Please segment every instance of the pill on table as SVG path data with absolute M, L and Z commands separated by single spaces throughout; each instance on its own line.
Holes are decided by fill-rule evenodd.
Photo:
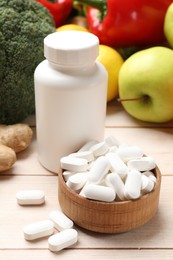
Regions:
M 150 178 L 143 174 L 142 175 L 142 181 L 141 190 L 143 194 L 144 194 L 148 193 L 152 191 L 154 187 L 154 183 Z
M 116 196 L 115 192 L 112 187 L 103 186 L 95 184 L 89 184 L 87 185 L 86 185 L 83 191 L 86 198 L 94 200 L 96 200 L 104 202 L 111 202 L 115 200 L 115 196 Z
M 118 147 L 120 144 L 120 143 L 114 136 L 110 136 L 106 138 L 105 137 L 105 142 L 109 147 L 116 146 Z
M 127 166 L 121 159 L 118 155 L 112 152 L 110 152 L 105 155 L 108 159 L 111 165 L 111 171 L 113 172 L 117 172 L 120 176 L 122 179 L 126 178 L 127 175 L 129 170 Z
M 105 179 L 106 185 L 107 185 L 113 188 L 116 194 L 120 200 L 124 200 L 125 199 L 124 192 L 124 183 L 120 177 L 117 173 L 113 172 L 113 173 L 108 174 Z
M 52 221 L 50 220 L 43 220 L 45 221 L 36 222 L 28 225 L 24 227 L 23 232 L 24 232 L 24 236 L 26 240 L 34 240 L 39 238 L 48 236 L 53 234 L 54 230 L 54 225 Z
M 102 157 L 98 157 L 94 163 L 92 168 L 90 170 L 88 176 L 88 182 L 98 184 L 101 182 L 104 177 L 108 172 L 110 168 L 110 164 L 108 159 L 104 156 L 100 156 Z
M 85 184 L 87 181 L 88 175 L 88 171 L 87 173 L 85 172 L 80 172 L 78 173 L 77 173 L 71 176 L 66 183 L 68 187 L 75 191 L 82 189 Z
M 74 174 L 76 173 L 68 171 L 63 171 L 63 173 L 62 174 L 65 181 L 65 182 L 68 181 L 69 177 L 73 175 Z
M 61 168 L 69 171 L 76 172 L 86 171 L 88 168 L 88 163 L 86 159 L 80 158 L 75 158 L 68 156 L 60 158 Z
M 74 227 L 73 226 L 73 221 L 67 217 L 64 213 L 58 210 L 54 211 L 52 211 L 49 215 L 49 217 L 53 222 L 56 229 L 60 231 Z
M 103 155 L 107 153 L 109 149 L 108 145 L 104 142 L 99 142 L 101 143 L 98 143 L 92 146 L 90 149 L 93 153 L 95 157 L 98 157 Z
M 147 172 L 143 172 L 143 174 L 150 178 L 155 184 L 157 180 L 156 177 L 153 172 L 149 171 L 145 171 Z
M 130 160 L 127 162 L 127 166 L 130 168 L 128 169 L 135 169 L 141 171 L 149 171 L 155 168 L 156 166 L 153 158 L 151 157 L 147 157 L 148 156 L 144 157 L 141 157 L 143 158 Z
M 22 190 L 18 192 L 17 191 L 16 198 L 19 205 L 39 205 L 44 203 L 45 201 L 45 195 L 43 191 L 41 190 Z
M 90 151 L 82 151 L 70 154 L 69 156 L 77 158 L 82 158 L 87 160 L 87 162 L 90 162 L 94 160 L 95 159 L 92 151 L 88 150 Z
M 79 152 L 84 151 L 88 151 L 91 147 L 97 143 L 99 142 L 95 140 L 90 140 L 92 141 L 89 141 L 82 146 L 78 151 Z
M 132 170 L 128 173 L 127 178 L 125 184 L 124 190 L 125 196 L 128 199 L 137 199 L 139 198 L 141 194 L 141 190 L 142 178 L 141 173 L 137 170 L 134 169 Z
M 49 249 L 52 251 L 59 251 L 72 245 L 76 243 L 78 239 L 78 234 L 76 230 L 74 229 L 66 229 L 50 237 L 49 237 L 48 241 Z
M 142 157 L 143 156 L 143 152 L 141 148 L 137 146 L 128 146 L 124 147 L 119 147 L 116 151 L 116 152 L 121 159 L 126 163 L 128 161 L 132 159 L 138 159 Z

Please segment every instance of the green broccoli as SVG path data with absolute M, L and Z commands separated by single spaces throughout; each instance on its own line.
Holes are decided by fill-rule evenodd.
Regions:
M 54 32 L 56 29 L 53 19 L 48 10 L 39 3 L 34 0 L 0 0 L 0 124 L 13 124 L 24 120 L 27 116 L 32 114 L 35 110 L 34 83 L 34 71 L 37 65 L 44 59 L 43 48 L 43 39 L 50 33 Z

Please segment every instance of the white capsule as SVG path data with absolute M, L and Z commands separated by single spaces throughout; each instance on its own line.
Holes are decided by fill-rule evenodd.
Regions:
M 65 182 L 68 181 L 69 177 L 73 175 L 74 173 L 75 175 L 75 172 L 65 171 L 64 170 L 62 174 L 65 181 Z
M 48 241 L 49 249 L 54 252 L 57 251 L 59 251 L 72 245 L 76 243 L 78 239 L 78 234 L 76 230 L 74 229 L 66 229 L 50 237 L 49 237 Z
M 106 156 L 108 159 L 111 165 L 111 171 L 113 172 L 117 172 L 123 180 L 124 179 L 125 179 L 127 175 L 129 170 L 127 166 L 121 159 L 117 154 L 110 152 L 106 154 Z
M 156 177 L 153 172 L 149 171 L 145 171 L 147 172 L 143 172 L 143 174 L 150 178 L 155 184 L 157 180 Z
M 79 158 L 75 158 L 68 156 L 60 158 L 61 168 L 72 172 L 77 172 L 86 171 L 88 168 L 88 163 L 86 159 Z
M 98 141 L 94 140 L 92 140 L 88 142 L 81 147 L 78 151 L 79 152 L 83 151 L 87 151 L 91 149 L 90 148 L 94 145 L 98 143 Z
M 24 227 L 23 232 L 24 232 L 24 236 L 26 240 L 34 240 L 39 238 L 48 236 L 53 234 L 54 230 L 54 225 L 52 221 L 50 220 L 43 220 L 45 221 L 36 222 L 28 225 Z
M 153 158 L 149 157 L 142 157 L 141 159 L 137 159 L 129 160 L 127 163 L 127 167 L 128 165 L 129 169 L 135 169 L 139 171 L 149 171 L 155 168 L 156 166 Z
M 124 192 L 127 199 L 138 199 L 140 197 L 141 193 L 140 191 L 141 191 L 142 178 L 141 173 L 137 170 L 134 169 L 132 170 L 128 173 L 127 178 L 125 183 Z
M 82 158 L 87 160 L 87 162 L 91 162 L 95 159 L 92 151 L 88 150 L 90 151 L 82 151 L 70 154 L 69 156 L 72 157 L 78 158 Z
M 119 147 L 116 151 L 116 152 L 121 159 L 126 163 L 128 161 L 134 159 L 138 159 L 142 157 L 143 156 L 143 152 L 141 148 L 137 146 L 128 146 L 124 147 Z
M 93 153 L 95 157 L 101 156 L 107 153 L 109 149 L 108 145 L 104 142 L 99 142 L 101 143 L 98 143 L 92 146 L 90 149 Z
M 142 175 L 142 184 L 141 188 L 142 194 L 144 194 L 148 193 L 152 191 L 154 187 L 154 183 L 150 178 L 143 174 Z
M 17 191 L 16 198 L 19 205 L 39 205 L 44 203 L 45 201 L 45 195 L 43 191 L 41 190 L 22 190 L 18 192 Z
M 73 226 L 73 221 L 67 217 L 64 213 L 58 210 L 54 211 L 52 211 L 49 215 L 49 217 L 53 222 L 56 229 L 60 231 L 74 227 Z
M 86 182 L 87 182 L 88 174 L 85 172 L 80 172 L 78 173 L 77 173 L 71 176 L 66 183 L 68 187 L 75 191 L 82 189 Z
M 105 143 L 110 147 L 114 146 L 118 147 L 120 144 L 120 143 L 114 136 L 110 136 L 105 139 Z
M 108 174 L 105 179 L 106 184 L 114 189 L 114 190 L 116 194 L 120 200 L 125 200 L 124 191 L 124 184 L 122 180 L 118 174 L 114 172 L 109 174 Z
M 89 172 L 88 177 L 88 182 L 98 184 L 101 182 L 104 177 L 108 172 L 110 168 L 110 164 L 108 159 L 104 156 L 100 156 L 102 157 L 98 157 L 95 162 L 93 166 Z
M 115 200 L 115 196 L 116 196 L 115 192 L 112 188 L 95 184 L 90 184 L 86 185 L 83 191 L 86 198 L 94 200 L 96 200 L 104 202 L 111 202 Z

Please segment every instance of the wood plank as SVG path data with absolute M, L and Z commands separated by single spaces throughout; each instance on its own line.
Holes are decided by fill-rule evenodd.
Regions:
M 53 210 L 60 209 L 58 198 L 58 186 L 57 184 L 58 178 L 55 176 L 0 176 L 0 189 L 1 193 L 0 200 L 0 206 L 1 210 L 0 217 L 0 249 L 48 249 L 47 238 L 39 239 L 35 241 L 31 242 L 25 240 L 23 234 L 23 227 L 28 224 L 48 218 L 48 214 Z M 173 248 L 173 232 L 171 232 L 172 228 L 173 204 L 172 196 L 173 178 L 172 176 L 163 176 L 162 180 L 160 200 L 159 209 L 156 215 L 144 226 L 130 232 L 121 234 L 102 234 L 91 232 L 75 226 L 79 233 L 79 241 L 77 245 L 72 248 L 87 249 L 103 249 L 101 248 L 110 249 L 136 249 L 141 248 L 166 249 Z M 41 189 L 45 192 L 46 198 L 46 203 L 41 206 L 19 206 L 16 201 L 15 194 L 22 189 Z
M 44 249 L 46 250 L 17 250 L 1 251 L 0 249 L 0 259 L 7 260 L 23 260 L 23 259 L 27 260 L 31 260 L 35 259 L 40 260 L 46 259 L 47 260 L 53 260 L 58 258 L 59 256 L 61 260 L 71 259 L 72 260 L 81 259 L 86 260 L 90 259 L 91 260 L 106 259 L 113 260 L 117 259 L 122 260 L 129 260 L 133 259 L 136 260 L 140 259 L 141 260 L 145 260 L 148 258 L 151 260 L 156 260 L 154 259 L 161 260 L 172 260 L 173 258 L 173 251 L 171 250 L 103 250 L 83 250 L 69 249 L 65 249 L 59 252 L 54 253 L 49 251 L 50 250 Z

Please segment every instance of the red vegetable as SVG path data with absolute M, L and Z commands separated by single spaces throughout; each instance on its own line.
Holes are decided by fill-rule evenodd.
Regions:
M 101 44 L 103 44 L 115 47 L 124 47 L 146 45 L 159 44 L 165 40 L 163 29 L 164 16 L 168 7 L 173 1 L 173 0 L 106 0 L 78 0 L 78 2 L 84 3 L 89 5 L 93 7 L 88 8 L 87 16 L 89 28 L 90 32 L 91 32 L 98 36 Z
M 56 27 L 58 27 L 62 25 L 69 15 L 71 13 L 73 4 L 73 0 L 53 0 L 55 1 L 48 0 L 50 1 L 44 0 L 35 0 L 40 3 L 48 9 L 52 15 L 53 16 Z

